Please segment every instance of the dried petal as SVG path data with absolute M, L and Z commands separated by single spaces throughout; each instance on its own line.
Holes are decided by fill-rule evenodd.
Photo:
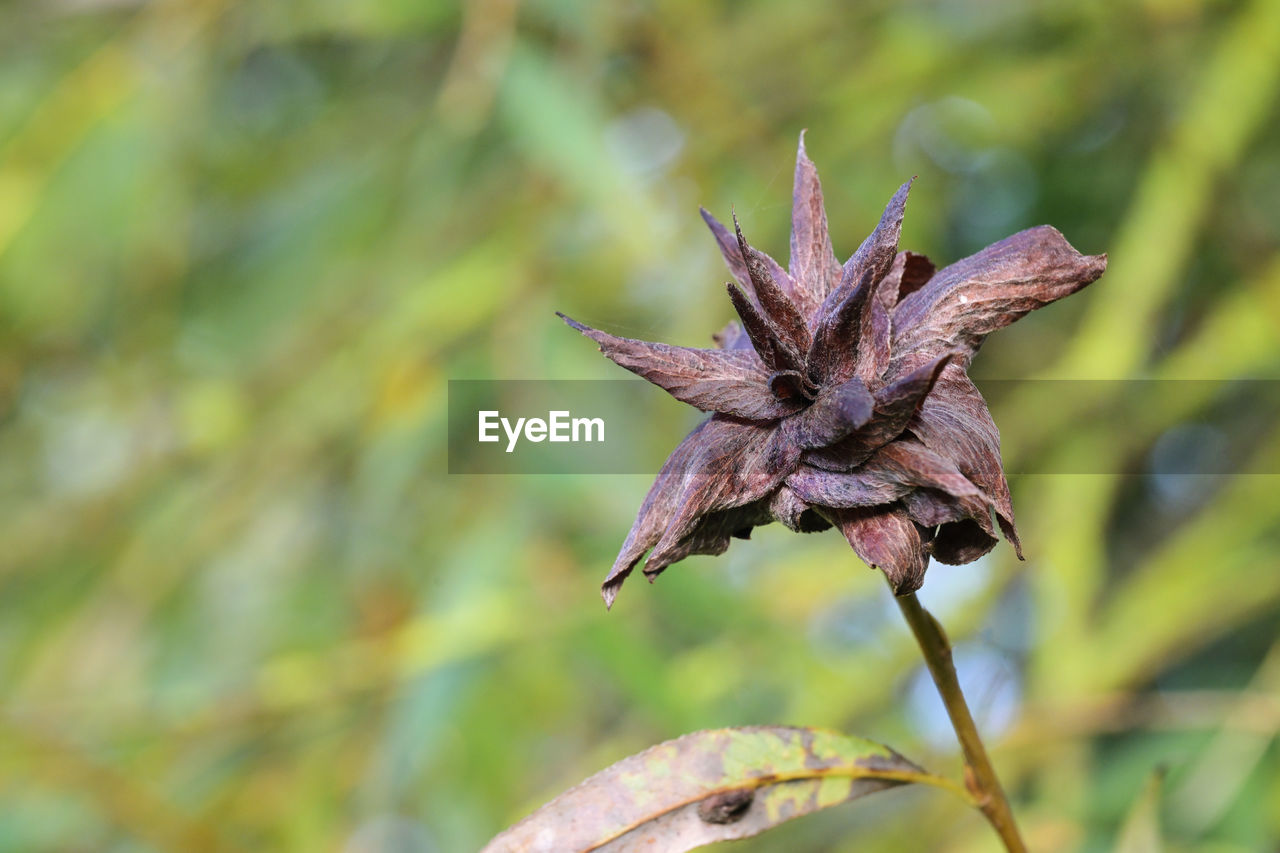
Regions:
M 830 528 L 831 524 L 816 511 L 811 505 L 804 501 L 788 486 L 782 485 L 773 495 L 769 503 L 770 514 L 776 519 L 794 532 L 819 532 Z
M 844 294 L 841 301 L 826 309 L 814 332 L 812 342 L 805 358 L 809 375 L 818 385 L 842 382 L 856 373 L 860 334 L 864 309 L 874 284 L 869 271 L 855 287 L 840 290 Z
M 891 326 L 890 313 L 878 299 L 873 299 L 863 312 L 858 347 L 858 361 L 856 367 L 856 376 L 869 386 L 876 387 L 880 385 L 890 364 L 891 352 Z
M 737 241 L 732 233 L 709 212 L 700 206 L 699 211 L 704 221 L 714 236 L 726 264 L 734 278 L 740 285 L 754 295 L 750 278 L 744 258 Z
M 747 505 L 709 513 L 700 517 L 691 531 L 671 547 L 661 546 L 656 548 L 644 567 L 644 574 L 652 581 L 668 566 L 692 555 L 719 555 L 728 549 L 731 538 L 749 539 L 753 527 L 767 524 L 774 520 L 769 510 L 769 502 L 765 500 L 751 503 Z
M 772 371 L 782 370 L 799 372 L 804 367 L 801 357 L 787 341 L 782 340 L 777 329 L 763 312 L 749 299 L 747 295 L 732 283 L 726 283 L 727 290 L 735 309 L 742 321 L 743 327 L 761 361 Z
M 870 506 L 898 500 L 920 489 L 938 490 L 956 498 L 974 498 L 980 508 L 987 504 L 979 488 L 965 477 L 954 464 L 914 440 L 902 439 L 883 446 L 862 465 L 850 472 L 827 471 L 802 464 L 785 482 L 805 501 L 819 506 L 842 507 Z M 948 518 L 930 522 L 922 518 L 913 519 L 929 527 L 955 518 Z
M 803 501 L 814 506 L 844 508 L 878 506 L 890 503 L 901 498 L 912 490 L 909 485 L 885 474 L 884 470 L 868 470 L 863 467 L 850 472 L 829 471 L 802 464 L 786 481 L 786 485 Z
M 966 496 L 958 497 L 933 489 L 918 489 L 903 499 L 911 520 L 924 527 L 937 528 L 932 543 L 932 555 L 942 563 L 957 565 L 973 561 L 991 550 L 998 541 L 990 515 L 990 502 L 983 496 Z
M 1022 557 L 999 453 L 999 435 L 981 396 L 964 371 L 986 334 L 1095 280 L 1105 268 L 1106 256 L 1082 257 L 1053 228 L 1041 227 L 1015 235 L 939 272 L 925 256 L 896 251 L 910 180 L 891 198 L 876 229 L 841 268 L 832 251 L 817 173 L 805 151 L 802 136 L 796 159 L 790 274 L 745 241 L 735 216 L 733 234 L 705 210 L 701 212 L 738 284 L 728 290 L 742 324 L 731 323 L 715 337 L 719 350 L 695 350 L 616 338 L 567 321 L 597 342 L 610 358 L 714 415 L 683 441 L 663 467 L 602 589 L 607 603 L 647 551 L 646 574 L 652 576 L 686 555 L 721 553 L 731 539 L 774 519 L 800 532 L 837 524 L 861 558 L 885 571 L 899 595 L 920 587 L 930 554 L 947 563 L 966 563 L 986 553 L 997 541 L 996 522 Z
M 700 213 L 716 240 L 722 255 L 734 278 L 748 293 L 754 300 L 756 296 L 747 264 L 735 235 L 704 208 L 700 208 Z M 766 253 L 754 250 L 771 278 L 787 296 L 797 301 L 796 288 L 791 278 L 778 262 Z
M 954 461 L 958 469 L 988 496 L 997 514 L 997 519 L 1006 538 L 1013 544 L 1020 559 L 1022 554 L 1016 530 L 1009 490 L 1001 462 L 999 432 L 980 393 L 958 363 L 947 364 L 936 382 L 934 392 L 928 396 L 908 428 L 930 449 Z
M 902 185 L 891 199 L 877 227 L 844 266 L 840 285 L 828 295 L 819 312 L 811 346 L 806 359 L 811 376 L 819 383 L 842 381 L 855 373 L 862 319 L 871 292 L 892 267 L 896 254 L 905 205 L 911 181 Z
M 904 298 L 924 286 L 934 275 L 936 267 L 926 256 L 903 250 L 897 254 L 889 271 L 877 287 L 876 294 L 882 305 L 890 311 Z
M 886 506 L 869 508 L 827 509 L 823 513 L 842 533 L 860 558 L 870 566 L 884 571 L 897 595 L 904 595 L 918 589 L 922 584 L 928 561 L 925 545 L 929 535 L 910 520 L 905 509 L 899 503 Z
M 773 427 L 712 416 L 704 433 L 705 439 L 698 446 L 686 467 L 675 513 L 646 563 L 645 573 L 652 577 L 687 553 L 685 539 L 693 534 L 704 517 L 716 512 L 746 505 L 769 495 L 798 464 L 799 450 L 779 442 L 779 432 Z
M 779 371 L 770 375 L 768 382 L 769 389 L 776 399 L 781 401 L 794 400 L 803 400 L 808 401 L 813 400 L 817 390 L 803 373 L 796 371 Z
M 993 537 L 996 531 L 990 519 L 990 502 L 979 492 L 966 495 L 953 495 L 945 490 L 934 488 L 920 488 L 912 491 L 904 502 L 912 519 L 924 527 L 933 527 L 970 518 Z
M 821 188 L 816 168 L 806 154 L 803 131 L 800 136 L 794 176 L 792 223 L 789 270 L 795 283 L 797 300 L 806 316 L 813 316 L 828 294 L 840 281 L 841 269 L 831 244 Z
M 783 441 L 804 448 L 826 447 L 842 440 L 866 423 L 871 418 L 875 400 L 860 379 L 853 378 L 840 385 L 823 392 L 810 406 L 784 421 L 781 427 Z
M 1011 323 L 1027 313 L 1077 291 L 1101 276 L 1106 266 L 1106 255 L 1084 256 L 1071 247 L 1059 231 L 1049 226 L 1039 226 L 1008 237 L 936 273 L 924 287 L 902 299 L 893 315 L 894 353 L 935 353 L 959 348 L 973 354 L 988 333 Z
M 852 286 L 868 274 L 873 282 L 879 282 L 890 270 L 895 260 L 907 199 L 914 177 L 901 185 L 889 201 L 877 226 L 844 265 L 840 289 Z M 828 300 L 827 305 L 833 305 L 835 300 Z
M 935 532 L 932 542 L 932 556 L 940 562 L 949 565 L 962 565 L 976 560 L 992 550 L 999 540 L 989 533 L 975 520 L 971 518 L 942 524 Z
M 753 349 L 749 336 L 745 332 L 741 324 L 737 321 L 730 321 L 722 330 L 712 335 L 713 340 L 719 349 L 732 350 L 748 350 Z
M 707 420 L 697 426 L 677 447 L 665 462 L 641 505 L 636 518 L 602 587 L 602 593 L 607 607 L 611 607 L 619 588 L 638 562 L 658 541 L 667 528 L 678 507 L 688 474 L 695 461 L 709 452 L 709 446 L 715 441 L 716 429 L 710 427 L 714 420 Z
M 768 268 L 763 255 L 755 250 L 747 243 L 735 214 L 733 218 L 736 238 L 743 256 L 762 312 L 774 330 L 775 336 L 786 342 L 796 353 L 806 352 L 810 343 L 810 335 L 805 321 L 794 303 L 779 287 Z
M 560 313 L 565 322 L 599 344 L 602 352 L 613 361 L 662 388 L 676 398 L 704 411 L 714 411 L 754 420 L 774 420 L 799 410 L 800 401 L 779 401 L 769 389 L 769 378 L 758 358 L 748 350 L 695 349 L 618 337 L 590 328 Z
M 873 393 L 875 403 L 871 420 L 843 441 L 826 448 L 819 448 L 807 451 L 804 458 L 807 463 L 827 470 L 848 471 L 863 463 L 875 450 L 896 438 L 903 432 L 933 387 L 934 383 L 952 356 L 947 354 L 929 361 Z
M 765 505 L 749 514 L 725 514 L 697 533 L 706 516 L 748 505 L 768 495 L 795 466 L 795 455 L 776 445 L 777 430 L 716 415 L 696 427 L 668 458 L 643 503 L 636 520 L 601 590 L 606 604 L 610 608 L 622 583 L 649 549 L 653 549 L 644 571 L 652 578 L 666 566 L 691 553 L 706 553 L 735 532 L 770 520 Z

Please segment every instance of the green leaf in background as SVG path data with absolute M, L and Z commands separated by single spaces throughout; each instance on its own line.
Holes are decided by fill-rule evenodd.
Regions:
M 1024 319 L 987 343 L 973 363 L 978 380 L 1014 380 L 1020 390 L 989 399 L 1001 431 L 1027 562 L 1003 548 L 967 568 L 934 566 L 921 599 L 946 623 L 984 731 L 1034 851 L 1109 852 L 1152 765 L 1168 766 L 1161 840 L 1177 853 L 1275 852 L 1280 834 L 1280 503 L 1280 426 L 1249 393 L 1280 377 L 1280 6 L 1270 0 L 1084 3 L 591 3 L 580 0 L 157 3 L 56 0 L 0 3 L 0 795 L 0 853 L 94 850 L 471 851 L 570 781 L 677 733 L 778 721 L 876 733 L 931 768 L 959 764 L 930 734 L 943 711 L 910 690 L 920 677 L 917 648 L 839 535 L 794 536 L 775 525 L 716 559 L 699 558 L 606 616 L 596 590 L 651 478 L 584 475 L 467 476 L 447 474 L 447 379 L 616 378 L 605 361 L 592 367 L 552 312 L 565 309 L 630 336 L 697 346 L 730 317 L 723 263 L 696 211 L 735 209 L 750 233 L 785 256 L 793 148 L 801 127 L 822 173 L 838 254 L 852 253 L 897 183 L 918 174 L 902 244 L 946 263 L 1022 228 L 1051 222 L 1083 250 L 1110 253 L 1113 269 L 1074 306 Z M 958 798 L 900 794 L 852 809 L 830 809 L 732 845 L 733 851 L 990 851 L 990 828 Z M 1178 474 L 1202 447 L 1179 436 L 1219 437 L 1242 452 L 1239 474 Z M 659 457 L 690 428 L 674 400 L 640 428 Z M 1107 397 L 1065 397 L 1049 378 L 1109 380 Z M 1130 395 L 1128 379 L 1158 379 L 1167 393 Z M 1078 464 L 1112 474 L 1050 475 Z
M 887 747 L 863 739 L 817 729 L 774 726 L 699 731 L 656 746 L 618 762 L 555 799 L 490 842 L 484 853 L 603 851 L 659 850 L 678 853 L 718 841 L 749 837 L 784 822 L 897 785 L 916 782 L 946 788 L 966 797 L 958 785 L 926 772 Z
M 1163 850 L 1159 822 L 1159 807 L 1163 790 L 1164 770 L 1156 770 L 1150 777 L 1129 812 L 1113 853 L 1159 853 Z

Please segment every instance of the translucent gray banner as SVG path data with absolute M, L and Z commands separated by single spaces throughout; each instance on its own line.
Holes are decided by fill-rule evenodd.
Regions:
M 1226 475 L 1231 474 L 1279 474 L 1280 380 L 980 380 L 976 383 L 988 401 L 1002 433 L 1003 454 L 1008 474 Z M 448 469 L 451 474 L 655 474 L 673 448 L 705 415 L 671 399 L 661 390 L 641 380 L 450 380 L 448 384 Z

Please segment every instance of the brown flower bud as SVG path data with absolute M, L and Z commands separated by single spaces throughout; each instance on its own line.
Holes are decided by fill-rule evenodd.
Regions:
M 739 319 L 714 336 L 718 349 L 696 349 L 621 338 L 563 319 L 596 342 L 608 358 L 711 415 L 676 448 L 659 473 L 601 590 L 609 606 L 624 580 L 648 552 L 643 572 L 651 578 L 690 554 L 720 554 L 734 537 L 747 538 L 752 528 L 775 520 L 803 533 L 837 527 L 863 561 L 884 571 L 900 595 L 920 588 L 930 556 L 950 565 L 971 562 L 989 551 L 997 541 L 996 524 L 1022 557 L 994 422 L 981 395 L 966 374 L 968 364 L 987 334 L 1092 282 L 1105 271 L 1106 255 L 1082 256 L 1050 225 L 1021 231 L 939 271 L 923 256 L 897 250 L 910 181 L 897 190 L 874 231 L 843 266 L 832 250 L 817 172 L 805 151 L 802 134 L 795 171 L 789 272 L 734 232 L 702 210 L 736 283 L 728 288 Z

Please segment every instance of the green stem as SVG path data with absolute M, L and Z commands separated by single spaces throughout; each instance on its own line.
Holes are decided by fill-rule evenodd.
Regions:
M 1026 847 L 1019 833 L 1008 801 L 986 751 L 957 679 L 949 642 L 941 624 L 920 604 L 915 593 L 895 598 L 919 645 L 930 673 L 941 696 L 961 746 L 966 768 L 966 783 L 976 799 L 978 807 L 998 834 L 1009 853 L 1026 853 Z

